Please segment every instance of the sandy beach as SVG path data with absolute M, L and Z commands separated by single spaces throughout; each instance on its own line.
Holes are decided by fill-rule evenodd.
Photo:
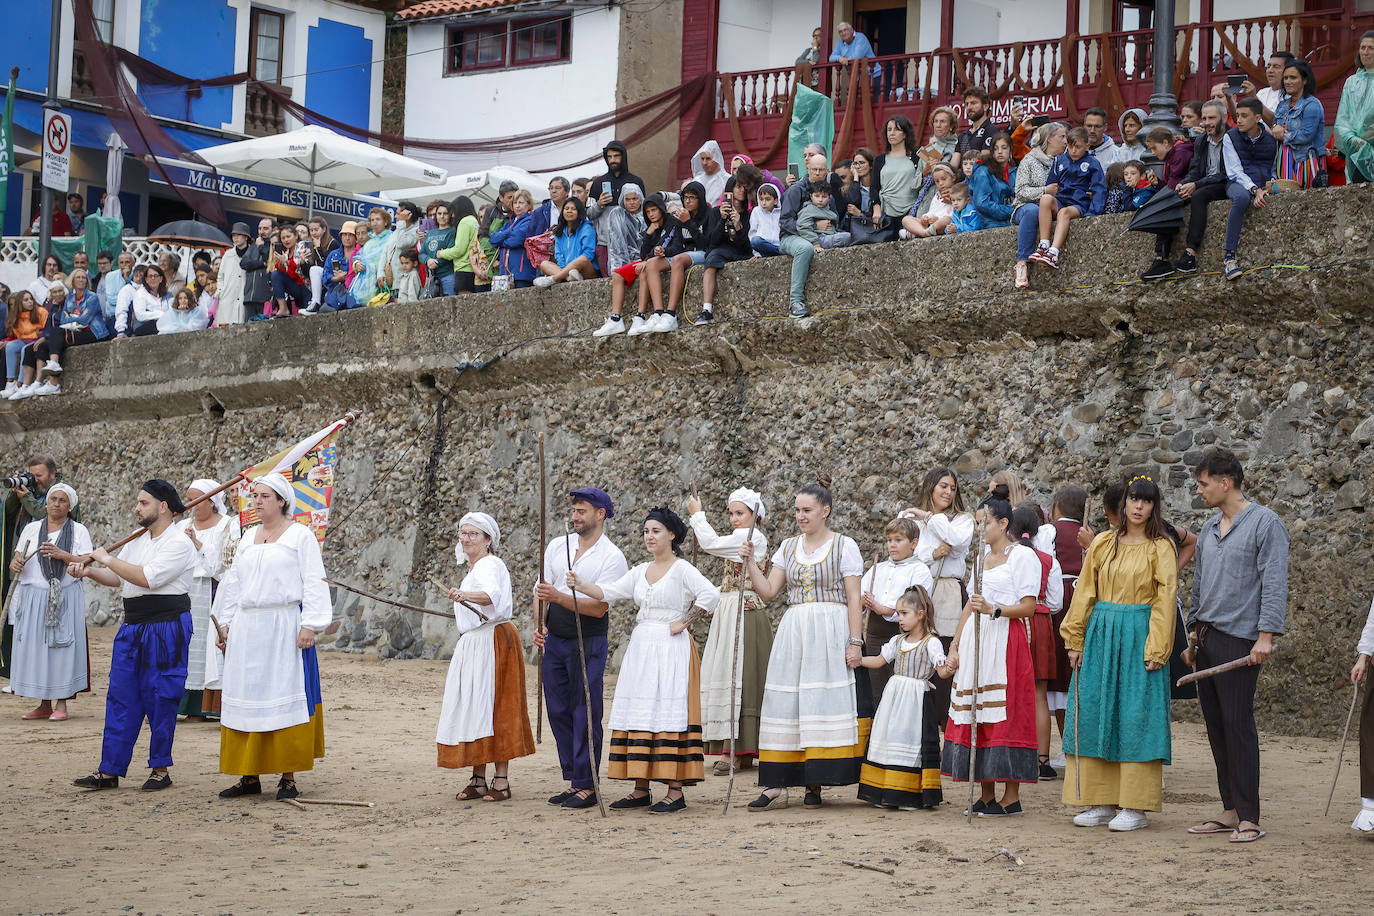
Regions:
M 1024 817 L 964 823 L 965 788 L 946 782 L 946 804 L 938 811 L 880 811 L 856 802 L 853 787 L 827 790 L 822 810 L 802 809 L 799 795 L 787 809 L 756 814 L 738 807 L 721 816 L 727 778 L 712 776 L 687 792 L 689 808 L 674 816 L 555 809 L 544 800 L 561 788 L 556 749 L 547 727 L 536 755 L 512 764 L 513 799 L 505 803 L 459 802 L 454 798 L 467 776 L 436 768 L 433 740 L 447 661 L 382 662 L 374 657 L 322 651 L 327 756 L 299 779 L 304 798 L 370 800 L 372 808 L 312 806 L 305 812 L 269 799 L 276 779 L 265 778 L 261 800 L 219 800 L 217 792 L 234 781 L 218 772 L 218 725 L 183 721 L 177 728 L 173 789 L 142 793 L 147 729 L 120 790 L 85 793 L 70 781 L 93 770 L 98 762 L 112 627 L 90 630 L 94 691 L 71 702 L 72 719 L 63 723 L 20 721 L 32 701 L 0 695 L 0 747 L 4 747 L 0 913 L 134 913 L 138 914 L 572 912 L 898 912 L 1105 912 L 1136 908 L 1156 913 L 1299 911 L 1321 913 L 1366 911 L 1374 883 L 1374 844 L 1348 828 L 1358 802 L 1358 750 L 1352 738 L 1330 817 L 1322 818 L 1339 742 L 1262 734 L 1263 841 L 1231 846 L 1224 836 L 1188 837 L 1186 826 L 1217 813 L 1214 772 L 1200 725 L 1174 723 L 1174 766 L 1166 768 L 1165 809 L 1146 829 L 1126 834 L 1073 827 L 1060 780 L 1026 788 Z M 758 794 L 751 769 L 737 775 L 733 803 L 740 806 Z M 895 869 L 893 876 L 842 865 L 844 859 Z M 605 782 L 608 801 L 626 793 L 628 784 Z M 534 717 L 533 670 L 527 680 Z M 997 853 L 1009 849 L 1024 865 Z

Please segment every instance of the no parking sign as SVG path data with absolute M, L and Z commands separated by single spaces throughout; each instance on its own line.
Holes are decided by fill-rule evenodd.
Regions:
M 71 119 L 68 115 L 49 109 L 45 109 L 43 138 L 42 181 L 44 187 L 63 193 L 68 190 L 70 165 Z

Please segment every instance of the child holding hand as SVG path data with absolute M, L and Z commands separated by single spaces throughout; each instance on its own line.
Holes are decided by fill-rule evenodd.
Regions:
M 934 628 L 934 608 L 927 590 L 916 584 L 903 593 L 896 606 L 900 631 L 883 648 L 880 656 L 864 656 L 858 664 L 869 669 L 893 665 L 893 674 L 886 686 L 871 729 L 866 758 L 861 770 L 858 798 L 875 806 L 910 810 L 938 807 L 942 802 L 938 721 L 934 709 L 932 676 L 949 677 L 952 672 Z

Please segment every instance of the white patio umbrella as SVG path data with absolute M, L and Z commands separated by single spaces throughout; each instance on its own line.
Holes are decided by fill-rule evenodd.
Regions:
M 408 200 L 422 207 L 434 200 L 448 201 L 460 195 L 470 196 L 476 206 L 495 202 L 500 184 L 504 181 L 513 181 L 521 188 L 529 191 L 536 202 L 545 196 L 546 182 L 522 168 L 511 166 L 495 166 L 487 170 L 449 177 L 446 181 L 439 185 L 407 188 L 387 191 L 383 196 L 395 201 Z
M 257 180 L 290 182 L 307 185 L 310 191 L 308 211 L 313 216 L 313 197 L 317 187 L 353 193 L 374 194 L 379 191 L 396 188 L 441 184 L 447 176 L 446 170 L 336 133 L 320 126 L 309 125 L 277 135 L 234 142 L 198 150 L 200 158 L 219 169 L 240 173 Z
M 112 131 L 106 141 L 107 152 L 106 173 L 106 197 L 102 215 L 108 218 L 122 219 L 122 207 L 119 196 L 122 180 L 123 163 L 128 147 L 117 132 Z

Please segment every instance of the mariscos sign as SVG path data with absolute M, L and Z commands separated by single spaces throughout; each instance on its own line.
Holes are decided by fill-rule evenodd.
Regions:
M 209 191 L 216 191 L 226 197 L 278 205 L 300 209 L 309 209 L 311 193 L 308 189 L 294 186 L 273 184 L 245 178 L 216 174 L 204 169 L 164 164 L 164 172 L 173 184 Z M 396 203 L 383 199 L 358 195 L 336 194 L 318 190 L 314 191 L 313 208 L 314 212 L 333 214 L 355 219 L 365 219 L 372 208 L 380 207 L 394 216 Z M 154 171 L 150 173 L 150 180 L 162 183 L 159 175 Z

